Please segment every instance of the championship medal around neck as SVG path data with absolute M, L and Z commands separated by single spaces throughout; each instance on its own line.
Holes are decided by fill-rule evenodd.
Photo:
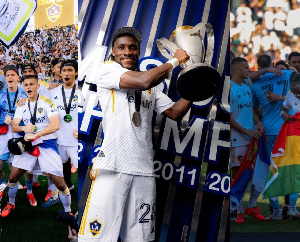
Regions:
M 65 119 L 63 120 L 67 123 L 70 123 L 72 120 L 72 116 L 70 114 L 66 114 L 63 119 Z
M 37 133 L 37 125 L 36 127 L 35 125 L 34 130 L 32 133 L 35 134 Z
M 132 116 L 132 120 L 133 124 L 137 127 L 141 126 L 142 122 L 142 120 L 140 112 L 135 111 Z
M 62 88 L 62 93 L 63 101 L 65 109 L 66 114 L 63 118 L 63 119 L 66 123 L 70 123 L 72 120 L 72 116 L 70 114 L 71 103 L 74 96 L 75 91 L 76 87 L 76 85 L 74 85 L 72 89 L 71 94 L 68 105 L 67 105 L 65 93 L 63 85 Z

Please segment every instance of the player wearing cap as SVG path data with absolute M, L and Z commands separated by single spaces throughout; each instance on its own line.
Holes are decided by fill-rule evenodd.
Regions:
M 77 109 L 78 101 L 78 96 L 75 83 L 75 79 L 77 75 L 78 69 L 78 65 L 76 61 L 72 60 L 66 60 L 61 63 L 61 74 L 63 82 L 63 85 L 51 90 L 49 94 L 50 97 L 53 101 L 59 113 L 60 121 L 60 129 L 56 132 L 57 136 L 57 141 L 59 154 L 63 163 L 63 168 L 64 178 L 70 190 L 74 188 L 74 186 L 71 181 L 71 164 L 69 158 L 70 158 L 74 166 L 78 169 L 78 153 L 77 155 L 78 142 L 76 138 L 74 137 L 73 132 L 78 130 L 78 113 Z M 49 207 L 54 205 L 57 203 L 55 197 L 52 196 L 55 194 L 56 190 L 55 186 L 50 186 L 52 195 L 51 198 L 44 203 L 41 207 Z
M 13 162 L 8 184 L 9 190 L 8 192 L 9 202 L 0 215 L 5 218 L 15 207 L 15 199 L 17 191 L 16 185 L 21 175 L 27 171 L 34 171 L 37 159 L 42 172 L 50 176 L 53 182 L 59 190 L 60 199 L 64 207 L 65 212 L 70 212 L 71 199 L 69 190 L 63 178 L 63 169 L 61 160 L 56 147 L 56 141 L 57 135 L 54 133 L 60 128 L 59 115 L 55 106 L 51 100 L 43 95 L 39 95 L 37 91 L 39 84 L 36 76 L 25 76 L 24 82 L 24 86 L 28 99 L 24 105 L 17 108 L 12 124 L 12 131 L 17 133 L 18 132 L 24 131 L 25 133 L 24 139 L 34 141 L 35 149 L 39 150 L 34 155 L 24 152 L 20 155 L 15 155 Z M 32 206 L 36 206 L 37 203 L 32 193 L 28 194 Z M 22 119 L 25 125 L 26 126 L 19 126 Z
M 23 64 L 22 69 L 22 78 L 24 79 L 25 76 L 32 75 L 37 75 L 37 72 L 34 65 L 31 63 L 26 63 L 28 64 Z M 47 96 L 48 90 L 48 83 L 45 82 L 41 80 L 38 80 L 39 84 L 38 94 Z M 23 85 L 20 86 L 23 88 Z
M 192 102 L 182 99 L 175 103 L 167 96 L 160 91 L 156 86 L 164 80 L 174 67 L 184 63 L 189 57 L 182 49 L 177 50 L 172 60 L 160 66 L 144 72 L 138 72 L 138 65 L 142 35 L 140 31 L 130 27 L 124 27 L 115 31 L 113 35 L 111 60 L 105 62 L 100 66 L 99 74 L 96 79 L 99 98 L 103 114 L 103 129 L 105 138 L 98 156 L 94 162 L 93 169 L 95 173 L 95 178 L 92 184 L 82 220 L 79 235 L 79 241 L 117 241 L 119 234 L 123 241 L 153 241 L 155 237 L 154 227 L 155 209 L 155 182 L 153 164 L 152 133 L 151 124 L 154 109 L 158 114 L 163 114 L 172 119 L 179 120 L 184 116 L 190 107 Z
M 54 58 L 56 59 L 52 60 L 51 65 L 52 76 L 53 76 L 50 82 L 50 85 L 51 89 L 52 89 L 63 83 L 62 78 L 60 71 L 61 63 L 65 60 L 62 58 Z
M 3 165 L 4 161 L 8 161 L 10 155 L 9 151 L 7 147 L 8 140 L 14 137 L 19 137 L 19 135 L 11 132 L 11 126 L 17 104 L 20 100 L 27 97 L 26 93 L 22 89 L 18 87 L 18 79 L 19 79 L 17 66 L 12 65 L 8 65 L 4 67 L 4 72 L 6 80 L 7 88 L 2 90 L 0 93 L 0 185 L 5 182 L 5 178 L 3 170 Z M 2 198 L 3 192 L 0 195 L 0 199 Z

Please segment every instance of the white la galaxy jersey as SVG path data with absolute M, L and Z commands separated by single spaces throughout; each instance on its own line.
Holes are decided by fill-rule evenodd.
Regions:
M 75 92 L 71 103 L 70 114 L 72 117 L 72 121 L 68 123 L 64 122 L 64 117 L 66 114 L 62 93 L 62 85 L 61 85 L 49 91 L 49 94 L 50 98 L 54 103 L 59 113 L 60 121 L 60 128 L 61 129 L 56 132 L 58 137 L 56 142 L 60 145 L 67 146 L 78 146 L 78 142 L 73 135 L 73 130 L 77 130 L 78 128 L 78 91 L 76 90 Z M 72 88 L 68 89 L 64 89 L 66 97 L 66 104 L 68 105 L 72 90 Z
M 40 94 L 37 103 L 36 120 L 35 125 L 37 128 L 37 132 L 38 132 L 46 128 L 49 124 L 49 117 L 53 116 L 54 115 L 58 115 L 58 113 L 56 107 L 52 101 L 52 100 Z M 17 108 L 14 117 L 15 118 L 23 120 L 24 124 L 27 125 L 31 124 L 31 114 L 33 117 L 34 113 L 34 110 L 36 102 L 30 102 L 27 98 L 25 105 L 18 107 Z M 56 139 L 57 137 L 56 133 L 52 133 L 42 137 L 43 140 Z M 28 101 L 30 105 L 30 111 L 28 105 Z
M 174 103 L 169 97 L 164 94 L 156 87 L 150 89 L 142 92 L 140 112 L 142 120 L 141 126 L 137 127 L 132 123 L 132 115 L 135 111 L 135 90 L 120 89 L 119 85 L 121 75 L 130 70 L 124 68 L 118 63 L 112 61 L 108 61 L 103 63 L 100 67 L 99 75 L 96 77 L 97 87 L 100 103 L 103 114 L 103 122 L 104 140 L 101 149 L 100 155 L 95 159 L 93 167 L 102 169 L 113 170 L 119 172 L 137 175 L 154 176 L 153 166 L 152 131 L 152 123 L 153 110 L 160 114 L 171 107 Z

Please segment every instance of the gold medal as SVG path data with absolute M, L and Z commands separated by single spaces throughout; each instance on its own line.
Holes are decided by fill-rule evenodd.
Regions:
M 132 120 L 133 124 L 137 127 L 141 126 L 142 122 L 142 120 L 140 112 L 135 111 L 132 116 Z

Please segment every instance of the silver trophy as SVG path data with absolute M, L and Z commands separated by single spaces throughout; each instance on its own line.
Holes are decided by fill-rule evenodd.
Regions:
M 214 45 L 214 35 L 212 25 L 208 23 L 200 23 L 195 26 L 182 26 L 173 31 L 168 41 L 166 38 L 161 38 L 157 40 L 157 46 L 162 55 L 168 59 L 172 59 L 175 52 L 178 48 L 185 50 L 190 57 L 190 59 L 181 66 L 183 69 L 179 74 L 177 80 L 177 90 L 181 97 L 194 102 L 206 100 L 214 95 L 219 89 L 221 82 L 221 76 L 217 70 L 211 67 L 211 63 L 213 55 Z M 199 33 L 202 28 L 206 28 L 207 38 L 207 45 L 206 52 L 202 37 Z

